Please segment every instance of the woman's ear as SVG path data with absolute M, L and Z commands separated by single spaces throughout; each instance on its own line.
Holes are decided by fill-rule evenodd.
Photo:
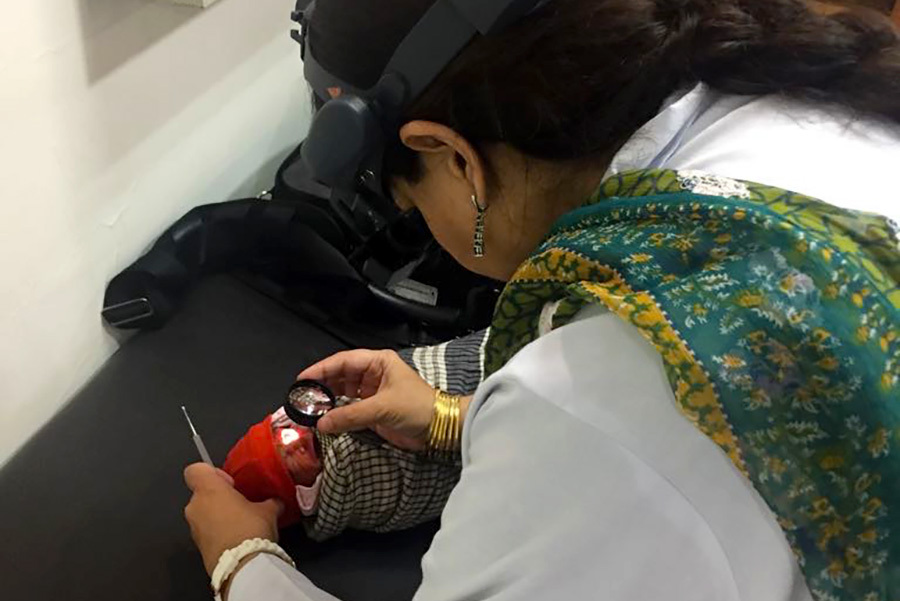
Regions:
M 431 169 L 441 170 L 443 176 L 452 178 L 457 185 L 466 185 L 470 195 L 474 193 L 481 204 L 487 203 L 487 175 L 483 158 L 468 141 L 451 128 L 434 122 L 426 121 L 412 121 L 404 125 L 399 132 L 402 143 L 410 149 L 423 155 L 425 164 Z

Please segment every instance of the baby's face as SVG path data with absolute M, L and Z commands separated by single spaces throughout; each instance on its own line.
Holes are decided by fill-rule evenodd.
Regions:
M 293 480 L 294 484 L 308 487 L 314 483 L 321 470 L 321 463 L 316 451 L 315 436 L 313 430 L 295 424 L 289 421 L 277 424 L 274 420 L 272 425 L 276 447 L 284 465 Z

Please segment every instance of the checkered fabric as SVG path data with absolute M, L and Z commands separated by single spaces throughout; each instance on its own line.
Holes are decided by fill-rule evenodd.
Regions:
M 460 475 L 460 462 L 446 463 L 434 461 L 422 455 L 395 448 L 370 431 L 336 436 L 321 436 L 323 471 L 317 513 L 304 523 L 308 535 L 315 540 L 324 540 L 335 536 L 348 528 L 382 532 L 406 529 L 438 517 Z M 471 395 L 483 379 L 484 352 L 487 330 L 437 346 L 408 349 L 400 353 L 401 357 L 433 386 L 454 394 Z

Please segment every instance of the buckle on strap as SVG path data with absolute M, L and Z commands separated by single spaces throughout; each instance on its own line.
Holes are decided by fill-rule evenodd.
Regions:
M 154 316 L 155 312 L 149 298 L 144 297 L 104 307 L 101 313 L 105 321 L 112 327 L 120 328 Z

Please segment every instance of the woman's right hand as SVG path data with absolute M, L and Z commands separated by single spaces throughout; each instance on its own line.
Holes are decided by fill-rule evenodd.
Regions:
M 301 373 L 297 378 L 320 381 L 337 394 L 362 400 L 354 404 L 332 410 L 318 422 L 318 430 L 326 434 L 336 434 L 367 429 L 371 429 L 395 446 L 412 451 L 426 450 L 433 410 L 435 390 L 411 368 L 394 351 L 377 351 L 359 350 L 339 353 L 312 366 Z M 468 403 L 462 402 L 465 410 Z

